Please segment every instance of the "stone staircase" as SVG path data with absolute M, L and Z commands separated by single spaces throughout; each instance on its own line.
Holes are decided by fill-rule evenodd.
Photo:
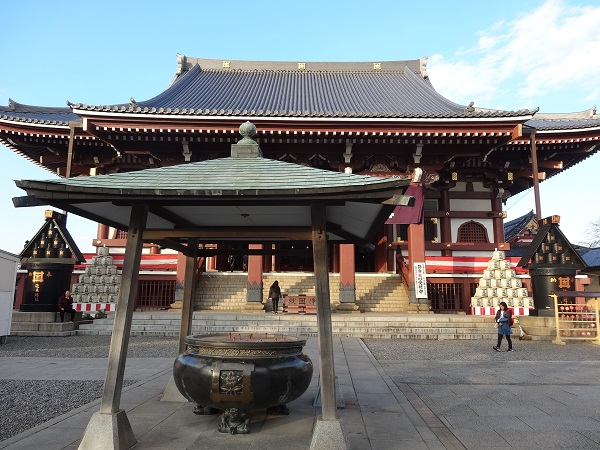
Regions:
M 414 312 L 407 295 L 400 276 L 395 274 L 357 274 L 355 279 L 357 304 L 361 312 L 383 312 L 387 313 Z M 243 311 L 246 304 L 247 278 L 246 273 L 216 272 L 204 272 L 200 278 L 194 297 L 194 310 L 225 311 Z M 263 302 L 266 301 L 268 290 L 273 281 L 278 280 L 283 294 L 292 295 L 315 295 L 315 286 L 314 275 L 310 274 L 278 273 L 280 274 L 264 274 L 263 279 Z M 330 294 L 332 306 L 339 304 L 339 275 L 330 273 Z
M 58 337 L 75 335 L 79 324 L 76 322 L 67 322 L 61 323 L 58 312 L 27 312 L 13 311 L 12 315 L 10 335 L 15 336 L 54 336 Z M 81 313 L 77 313 L 75 320 L 81 319 Z M 66 317 L 70 317 L 67 312 Z
M 445 314 L 436 315 L 402 314 L 377 314 L 373 313 L 355 314 L 338 314 L 332 313 L 332 331 L 335 336 L 347 336 L 364 338 L 462 340 L 473 339 L 485 339 L 493 341 L 496 335 L 496 330 L 493 326 L 493 318 L 482 316 L 472 316 Z M 315 315 L 256 313 L 197 312 L 193 314 L 192 334 L 226 333 L 231 332 L 270 333 L 309 336 L 317 336 L 317 321 Z M 131 335 L 160 336 L 179 336 L 180 315 L 174 312 L 135 312 L 132 323 Z M 93 324 L 82 324 L 76 332 L 80 335 L 109 335 L 112 331 L 113 321 L 111 312 L 108 318 L 94 320 Z

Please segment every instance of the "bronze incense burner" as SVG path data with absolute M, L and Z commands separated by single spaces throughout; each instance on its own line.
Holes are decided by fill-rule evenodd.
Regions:
M 309 357 L 301 352 L 307 340 L 295 337 L 270 334 L 229 333 L 223 334 L 190 336 L 185 339 L 186 351 L 178 356 L 174 364 L 174 380 L 179 390 L 184 396 L 198 405 L 197 410 L 211 408 L 223 411 L 219 431 L 232 434 L 248 432 L 249 417 L 248 410 L 267 409 L 268 413 L 281 414 L 289 414 L 286 404 L 301 396 L 307 389 L 312 379 L 313 365 Z

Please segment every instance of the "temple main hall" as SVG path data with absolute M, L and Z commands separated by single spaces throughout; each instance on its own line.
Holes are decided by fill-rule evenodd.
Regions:
M 257 129 L 253 138 L 266 159 L 333 172 L 407 180 L 406 204 L 398 204 L 382 226 L 363 234 L 344 231 L 344 243 L 329 242 L 332 306 L 340 311 L 381 312 L 473 312 L 471 301 L 483 272 L 495 251 L 503 251 L 525 288 L 531 289 L 527 270 L 517 267 L 518 257 L 510 257 L 511 249 L 532 239 L 539 216 L 525 216 L 507 226 L 503 209 L 506 200 L 585 160 L 600 148 L 600 117 L 594 109 L 573 113 L 545 113 L 534 110 L 503 111 L 472 104 L 460 105 L 438 93 L 427 73 L 427 58 L 399 61 L 347 62 L 290 62 L 217 60 L 178 56 L 172 83 L 152 99 L 123 99 L 122 104 L 92 105 L 81 102 L 59 107 L 25 105 L 12 100 L 0 108 L 0 143 L 61 178 L 74 178 L 142 171 L 226 158 L 240 138 L 240 125 L 250 121 Z M 277 278 L 287 295 L 314 294 L 312 243 L 294 236 L 271 241 L 201 242 L 198 285 L 193 308 L 203 310 L 244 310 L 257 295 L 265 300 L 269 285 Z M 177 303 L 186 260 L 179 241 L 158 235 L 144 242 L 137 298 L 138 308 L 168 308 Z M 120 271 L 127 234 L 122 224 L 102 222 L 90 240 Z M 194 222 L 181 211 L 157 208 L 149 213 L 174 227 L 187 228 Z M 94 292 L 76 293 L 80 309 L 111 308 L 110 298 Z M 74 266 L 73 285 L 96 263 L 98 253 L 85 255 L 86 263 Z M 231 227 L 241 226 L 251 218 L 242 211 L 231 213 Z M 17 304 L 22 300 L 25 273 L 20 272 L 17 288 Z M 93 211 L 81 211 L 83 217 L 100 222 Z

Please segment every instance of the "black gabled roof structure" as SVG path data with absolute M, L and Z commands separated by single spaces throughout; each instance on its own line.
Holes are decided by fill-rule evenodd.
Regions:
M 568 240 L 560 230 L 558 225 L 559 221 L 558 216 L 552 216 L 538 221 L 539 227 L 538 231 L 531 244 L 527 246 L 517 266 L 532 269 L 537 268 L 556 267 L 560 265 L 572 267 L 574 269 L 581 269 L 586 267 L 586 263 Z
M 79 264 L 87 261 L 79 249 L 66 227 L 66 216 L 55 211 L 45 210 L 45 222 L 32 238 L 28 241 L 19 255 L 22 264 L 26 264 L 28 261 L 33 259 L 37 261 L 41 260 L 49 262 L 58 262 L 74 264 Z M 56 254 L 51 257 L 44 257 L 44 255 L 35 254 L 39 247 L 45 250 L 47 245 L 52 245 L 49 241 L 48 244 L 42 243 L 42 240 L 51 241 L 49 230 L 58 233 L 59 242 L 65 244 L 68 251 L 68 257 L 60 258 Z M 59 248 L 54 248 L 54 253 L 58 252 Z

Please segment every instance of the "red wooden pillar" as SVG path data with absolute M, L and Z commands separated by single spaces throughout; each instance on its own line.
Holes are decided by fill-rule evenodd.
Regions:
M 386 234 L 384 233 L 384 229 L 383 227 L 379 230 L 378 235 L 379 237 L 376 244 L 375 253 L 375 272 L 382 273 L 387 271 L 387 258 L 388 248 L 387 243 L 388 243 Z
M 248 255 L 248 273 L 247 296 L 247 302 L 244 309 L 259 310 L 263 309 L 262 299 L 263 299 L 263 255 Z M 247 249 L 252 249 L 263 250 L 263 244 L 249 244 Z
M 505 238 L 504 235 L 504 227 L 502 214 L 502 205 L 501 198 L 495 198 L 490 202 L 492 203 L 493 221 L 493 231 L 494 235 L 493 237 L 494 243 L 503 243 Z
M 101 240 L 106 239 L 108 239 L 109 235 L 109 226 L 104 224 L 98 224 L 97 233 L 97 239 Z
M 339 296 L 340 304 L 337 308 L 337 311 L 342 312 L 356 312 L 360 309 L 356 303 L 355 263 L 355 244 L 339 244 L 340 283 L 339 288 L 340 293 Z
M 440 241 L 443 243 L 452 243 L 451 226 L 451 220 L 449 216 L 445 216 L 440 219 Z M 450 207 L 449 192 L 446 188 L 441 191 L 441 210 L 450 213 Z M 452 256 L 452 250 L 442 250 L 442 256 Z
M 25 286 L 27 277 L 27 273 L 18 273 L 17 276 L 16 286 L 15 301 L 13 307 L 14 309 L 19 310 L 21 305 L 24 300 L 25 290 Z
M 332 273 L 339 273 L 341 269 L 340 268 L 340 251 L 339 244 L 332 244 Z
M 215 256 L 215 261 L 216 259 L 215 266 L 216 270 L 225 272 L 226 271 L 230 271 L 230 268 L 227 259 L 228 259 L 228 255 L 224 255 L 220 254 Z M 218 249 L 225 249 L 226 247 L 225 245 L 221 244 L 217 244 L 216 247 Z
M 206 271 L 209 271 L 216 270 L 216 257 L 214 256 L 208 256 L 210 257 L 206 257 L 206 262 L 205 267 L 206 265 Z M 205 248 L 209 249 L 213 249 L 217 247 L 213 244 L 207 244 L 206 243 Z
M 387 237 L 386 260 L 386 272 L 393 272 L 395 269 L 395 264 L 396 252 L 394 246 L 391 244 L 395 241 L 394 236 L 394 228 L 397 225 L 384 225 L 384 230 Z

